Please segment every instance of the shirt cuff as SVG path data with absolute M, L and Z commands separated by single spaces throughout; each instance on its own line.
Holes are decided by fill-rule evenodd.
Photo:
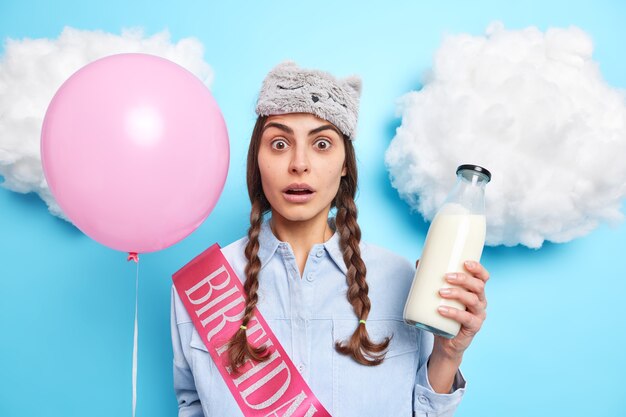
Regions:
M 427 359 L 417 372 L 414 394 L 414 409 L 420 416 L 419 412 L 428 413 L 428 416 L 452 416 L 459 404 L 466 389 L 466 381 L 459 367 L 454 379 L 450 393 L 444 394 L 438 393 L 434 391 L 429 381 L 428 376 Z

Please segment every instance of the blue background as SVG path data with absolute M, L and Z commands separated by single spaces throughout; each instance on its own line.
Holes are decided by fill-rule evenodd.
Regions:
M 231 165 L 224 193 L 210 217 L 186 239 L 163 251 L 140 256 L 138 416 L 174 416 L 177 410 L 172 384 L 169 318 L 171 274 L 213 242 L 225 245 L 245 234 L 250 206 L 245 193 L 245 152 L 254 121 L 254 102 L 263 77 L 277 63 L 289 57 L 301 65 L 328 70 L 339 76 L 359 73 L 364 81 L 357 145 L 361 180 L 358 204 L 364 239 L 395 251 L 410 259 L 419 258 L 428 225 L 400 199 L 388 180 L 382 157 L 401 120 L 394 116 L 396 97 L 420 87 L 421 74 L 432 65 L 432 57 L 445 33 L 482 34 L 490 21 L 501 20 L 507 29 L 577 25 L 591 35 L 595 43 L 594 55 L 606 80 L 615 87 L 626 88 L 625 26 L 626 3 L 617 1 L 572 2 L 568 1 L 381 2 L 377 3 L 316 1 L 297 6 L 294 2 L 121 1 L 95 2 L 59 0 L 53 2 L 0 0 L 0 38 L 57 38 L 64 26 L 119 33 L 123 27 L 141 26 L 149 36 L 168 27 L 174 41 L 194 35 L 205 45 L 205 59 L 216 72 L 212 90 L 225 116 L 231 140 Z M 626 398 L 624 384 L 626 328 L 624 323 L 626 223 L 614 229 L 603 225 L 589 235 L 565 244 L 546 244 L 538 251 L 520 247 L 486 248 L 482 260 L 493 276 L 488 285 L 489 317 L 464 357 L 462 368 L 469 382 L 457 416 L 626 416 Z M 119 416 L 131 414 L 131 368 L 136 266 L 124 254 L 98 244 L 64 221 L 50 215 L 43 201 L 33 193 L 24 195 L 0 189 L 0 416 Z

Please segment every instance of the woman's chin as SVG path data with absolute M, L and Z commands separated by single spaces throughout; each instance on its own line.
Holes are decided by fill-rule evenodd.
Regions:
M 281 217 L 284 221 L 293 222 L 304 222 L 312 220 L 318 217 L 325 211 L 327 218 L 328 210 L 322 210 L 311 207 L 300 206 L 298 207 L 281 207 L 272 209 L 272 215 L 275 217 Z

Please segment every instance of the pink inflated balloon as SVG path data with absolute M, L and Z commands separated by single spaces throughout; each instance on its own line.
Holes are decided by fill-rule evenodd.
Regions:
M 65 214 L 79 229 L 95 240 L 111 248 L 126 252 L 146 253 L 163 249 L 185 238 L 207 218 L 222 192 L 228 171 L 229 147 L 226 126 L 218 105 L 205 85 L 189 71 L 166 59 L 148 54 L 130 53 L 109 56 L 90 63 L 73 74 L 59 89 L 49 105 L 42 127 L 41 150 L 44 174 L 54 197 Z

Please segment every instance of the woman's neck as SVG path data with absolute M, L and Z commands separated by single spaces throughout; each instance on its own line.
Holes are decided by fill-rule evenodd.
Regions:
M 304 221 L 291 221 L 273 212 L 270 221 L 271 228 L 275 236 L 281 241 L 289 243 L 294 252 L 301 276 L 306 263 L 306 259 L 313 245 L 325 242 L 332 237 L 334 232 L 328 225 L 328 209 L 315 217 Z

